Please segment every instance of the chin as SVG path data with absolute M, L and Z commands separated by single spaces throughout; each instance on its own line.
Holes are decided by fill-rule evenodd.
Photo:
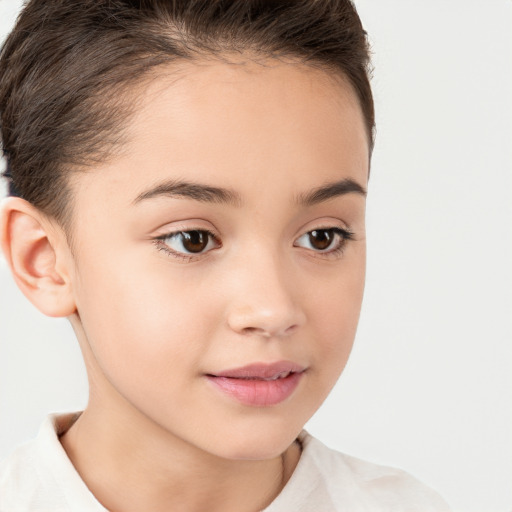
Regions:
M 230 428 L 219 435 L 209 437 L 209 451 L 222 458 L 234 460 L 268 460 L 279 456 L 287 450 L 293 443 L 302 429 L 302 422 L 298 424 L 285 421 L 263 423 L 263 422 L 254 421 L 252 425 L 238 428 Z

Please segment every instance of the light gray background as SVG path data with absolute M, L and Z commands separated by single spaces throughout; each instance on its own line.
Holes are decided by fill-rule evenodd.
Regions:
M 405 468 L 441 492 L 457 512 L 510 512 L 512 508 L 512 178 L 512 4 L 511 0 L 355 0 L 373 44 L 378 135 L 371 176 L 368 217 L 369 256 L 366 295 L 355 349 L 346 371 L 327 402 L 307 427 L 331 447 L 374 461 Z M 34 435 L 47 412 L 77 410 L 86 405 L 86 379 L 77 344 L 66 320 L 47 319 L 37 312 L 14 286 L 4 261 L 0 259 L 0 458 L 18 443 Z M 10 30 L 21 1 L 0 0 L 0 39 Z

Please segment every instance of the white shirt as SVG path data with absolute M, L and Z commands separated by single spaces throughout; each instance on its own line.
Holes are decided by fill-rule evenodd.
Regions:
M 263 512 L 448 512 L 448 507 L 439 495 L 410 475 L 400 470 L 374 464 L 331 450 L 304 431 L 298 436 L 302 447 L 302 454 L 293 474 L 281 493 Z M 43 423 L 36 439 L 22 445 L 0 464 L 0 512 L 106 512 L 105 508 L 98 502 L 82 480 L 69 459 L 58 438 L 74 421 L 76 414 L 50 414 Z

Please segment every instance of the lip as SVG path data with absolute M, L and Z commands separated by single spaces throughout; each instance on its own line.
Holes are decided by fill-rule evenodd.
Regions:
M 209 382 L 226 395 L 246 405 L 262 407 L 276 405 L 284 401 L 294 392 L 303 376 L 306 368 L 296 363 L 288 361 L 280 361 L 273 363 L 255 363 L 243 367 L 230 369 L 213 374 L 206 375 Z

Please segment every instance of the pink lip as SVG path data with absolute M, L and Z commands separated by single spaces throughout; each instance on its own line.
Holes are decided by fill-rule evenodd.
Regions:
M 238 368 L 226 370 L 215 374 L 209 374 L 205 377 L 222 392 L 244 404 L 255 406 L 268 406 L 275 405 L 283 401 L 291 395 L 298 385 L 305 371 L 304 367 L 290 361 L 281 361 L 271 364 L 257 363 Z

